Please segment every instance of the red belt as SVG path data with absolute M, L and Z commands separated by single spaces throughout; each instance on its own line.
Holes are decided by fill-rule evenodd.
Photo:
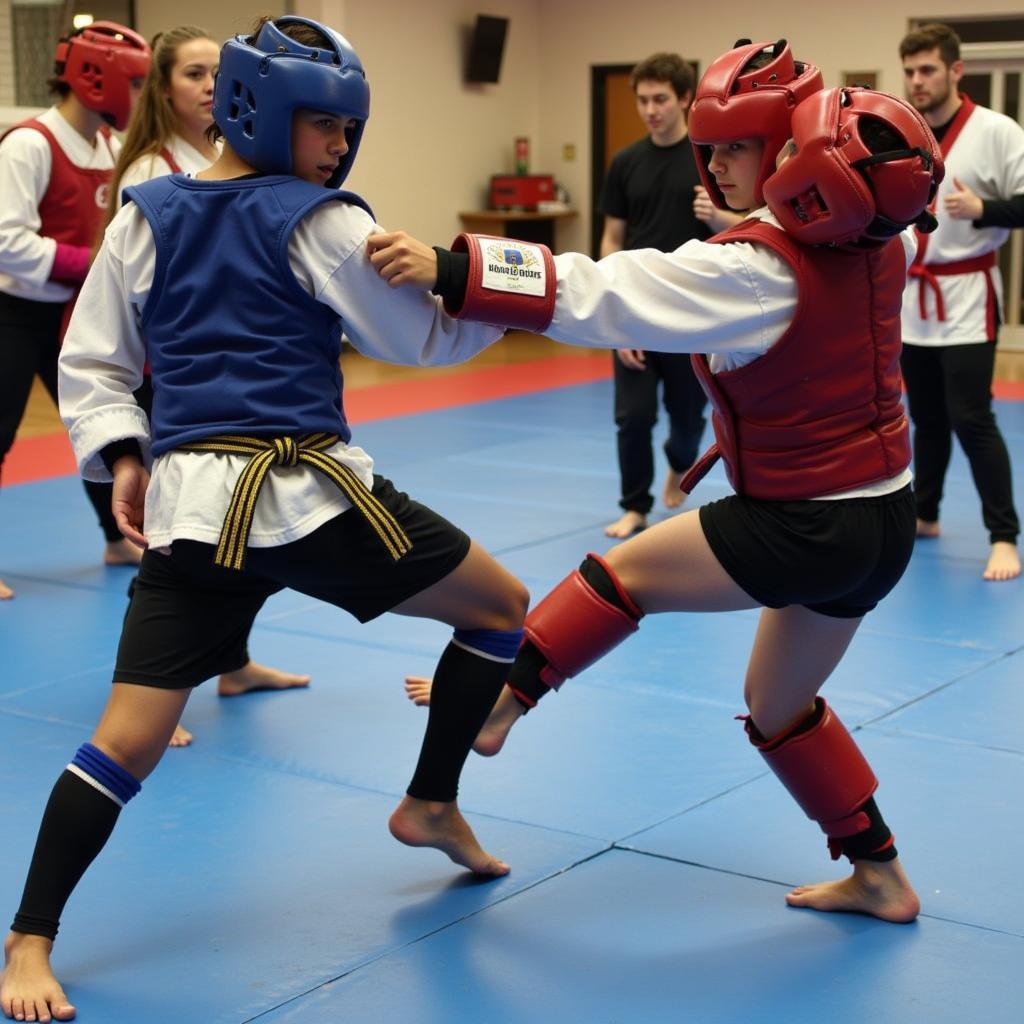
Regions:
M 986 323 L 989 340 L 994 339 L 996 335 L 996 311 L 997 307 L 995 289 L 990 271 L 997 263 L 996 252 L 992 251 L 981 256 L 958 261 L 931 264 L 913 263 L 908 270 L 908 276 L 919 281 L 919 311 L 922 319 L 928 319 L 926 307 L 925 290 L 926 285 L 932 290 L 935 298 L 937 319 L 941 322 L 946 322 L 946 317 L 943 294 L 937 278 L 944 276 L 954 276 L 980 272 L 985 274 L 987 286 Z

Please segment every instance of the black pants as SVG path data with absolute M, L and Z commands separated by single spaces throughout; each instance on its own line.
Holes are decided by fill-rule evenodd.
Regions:
M 0 292 L 0 476 L 4 459 L 12 446 L 28 401 L 34 376 L 38 375 L 53 400 L 57 403 L 57 364 L 60 348 L 60 329 L 64 307 L 62 303 L 40 302 L 19 298 Z M 88 497 L 97 515 L 100 526 L 108 543 L 122 539 L 111 510 L 111 485 L 83 482 Z
M 914 427 L 914 468 L 918 518 L 931 522 L 938 521 L 945 475 L 951 455 L 954 432 L 967 458 L 975 485 L 981 499 L 983 521 L 992 541 L 1016 541 L 1020 525 L 1013 501 L 1011 467 L 1008 451 L 993 414 L 991 389 L 996 345 L 991 343 L 938 346 L 904 345 L 901 362 L 906 384 L 910 414 Z
M 670 466 L 675 472 L 684 473 L 697 458 L 698 448 L 705 424 L 703 413 L 707 399 L 693 372 L 688 355 L 646 352 L 646 369 L 639 371 L 626 368 L 614 352 L 614 406 L 621 485 L 620 505 L 624 510 L 647 514 L 653 506 L 652 487 L 655 472 L 652 436 L 658 413 L 658 385 L 662 384 L 664 405 L 669 419 L 669 434 L 663 448 Z

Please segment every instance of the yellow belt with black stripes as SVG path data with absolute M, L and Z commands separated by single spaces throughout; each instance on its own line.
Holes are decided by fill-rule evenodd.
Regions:
M 250 459 L 237 480 L 218 543 L 214 564 L 237 570 L 243 569 L 247 542 L 259 493 L 267 475 L 274 466 L 294 467 L 302 463 L 319 470 L 342 491 L 355 509 L 361 512 L 396 562 L 412 549 L 412 543 L 390 511 L 379 501 L 350 468 L 324 453 L 341 439 L 337 435 L 314 433 L 296 439 L 289 437 L 267 439 L 238 435 L 217 435 L 180 445 L 177 450 L 249 455 Z

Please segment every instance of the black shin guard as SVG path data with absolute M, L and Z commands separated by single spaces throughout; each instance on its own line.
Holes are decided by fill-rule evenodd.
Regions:
M 81 877 L 108 840 L 121 809 L 118 802 L 66 769 L 55 784 L 45 809 L 19 910 L 12 925 L 12 931 L 55 938 L 64 906 Z
M 873 796 L 859 809 L 868 817 L 870 824 L 867 829 L 837 841 L 842 853 L 852 862 L 859 860 L 886 862 L 894 859 L 898 856 L 892 834 L 881 815 Z
M 510 667 L 509 662 L 486 657 L 452 641 L 442 655 L 433 678 L 428 723 L 418 763 L 407 793 L 417 799 L 448 802 L 456 799 L 460 774 L 475 739 L 497 701 Z
M 550 687 L 543 681 L 541 674 L 548 664 L 547 660 L 531 641 L 525 640 L 509 672 L 507 682 L 517 701 L 526 713 L 544 696 L 550 691 Z

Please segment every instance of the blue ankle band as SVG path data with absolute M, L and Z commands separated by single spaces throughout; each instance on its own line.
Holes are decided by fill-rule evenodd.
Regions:
M 108 796 L 122 807 L 141 790 L 141 784 L 128 772 L 91 743 L 81 745 L 67 769 Z
M 458 646 L 491 660 L 512 663 L 523 639 L 523 629 L 508 631 L 482 629 L 476 630 L 455 629 L 453 639 Z

